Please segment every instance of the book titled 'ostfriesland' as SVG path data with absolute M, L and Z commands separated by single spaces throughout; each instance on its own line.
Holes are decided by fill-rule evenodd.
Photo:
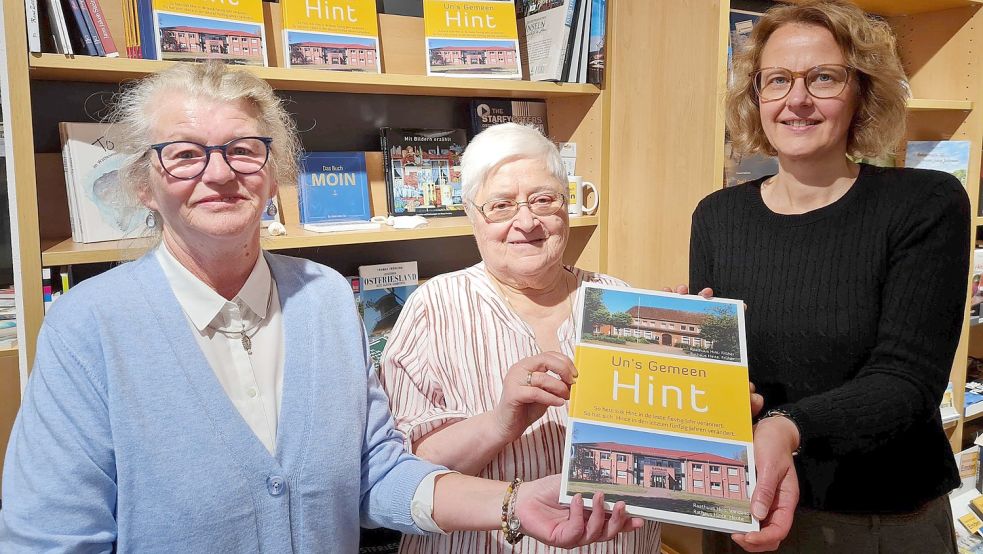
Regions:
M 618 499 L 624 501 L 630 514 L 644 518 L 726 532 L 747 532 L 760 529 L 750 512 L 750 498 L 755 481 L 743 303 L 739 301 L 682 296 L 636 289 L 587 285 L 578 294 L 575 364 L 579 375 L 571 393 L 560 502 L 568 502 L 579 492 L 591 507 L 593 492 L 602 491 L 609 510 Z

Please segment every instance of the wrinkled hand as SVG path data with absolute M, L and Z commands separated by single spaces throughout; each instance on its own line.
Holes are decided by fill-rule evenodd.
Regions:
M 516 501 L 516 513 L 519 518 L 522 532 L 545 544 L 565 548 L 571 548 L 601 541 L 609 541 L 619 534 L 639 529 L 643 523 L 642 519 L 629 517 L 626 512 L 624 502 L 617 502 L 608 518 L 603 509 L 603 493 L 596 493 L 594 497 L 596 509 L 587 511 L 580 494 L 575 495 L 569 507 L 558 502 L 561 480 L 559 475 L 553 475 L 545 478 L 524 483 L 520 486 Z
M 504 377 L 502 395 L 498 405 L 494 409 L 495 419 L 505 442 L 511 442 L 520 436 L 528 426 L 543 416 L 549 406 L 563 406 L 570 396 L 570 388 L 574 381 L 577 371 L 569 357 L 557 352 L 545 352 L 521 360 L 512 366 Z M 553 372 L 557 377 L 552 376 L 546 372 Z
M 757 481 L 751 501 L 752 513 L 761 523 L 760 531 L 743 534 L 733 534 L 732 539 L 747 552 L 765 552 L 777 549 L 780 543 L 788 534 L 792 524 L 799 497 L 799 487 L 791 453 L 798 447 L 799 438 L 794 424 L 783 417 L 770 417 L 759 422 L 755 429 L 753 441 L 757 474 Z
M 680 284 L 673 288 L 671 287 L 665 287 L 661 290 L 664 292 L 668 292 L 683 295 L 689 294 L 689 290 L 688 285 Z M 702 297 L 710 300 L 713 296 L 713 289 L 708 287 L 701 290 L 698 294 Z
M 749 383 L 751 415 L 755 419 L 761 411 L 764 405 L 764 399 L 762 395 L 757 393 L 754 383 Z

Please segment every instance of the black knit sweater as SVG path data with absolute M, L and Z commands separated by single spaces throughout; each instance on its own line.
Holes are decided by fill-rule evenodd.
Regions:
M 839 512 L 893 513 L 910 511 L 958 486 L 958 472 L 939 417 L 939 402 L 947 383 L 964 316 L 969 262 L 970 206 L 966 192 L 955 177 L 943 172 L 862 165 L 858 179 L 849 191 L 834 204 L 800 215 L 780 215 L 769 210 L 761 199 L 761 180 L 713 193 L 701 202 L 693 214 L 690 267 L 690 290 L 712 287 L 716 296 L 746 301 L 750 377 L 765 399 L 765 408 L 787 409 L 801 429 L 802 450 L 796 461 L 801 491 L 800 506 Z

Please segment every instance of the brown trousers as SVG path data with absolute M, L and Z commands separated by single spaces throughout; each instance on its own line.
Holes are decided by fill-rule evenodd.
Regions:
M 799 508 L 796 512 L 792 528 L 788 536 L 781 544 L 776 552 L 780 554 L 957 554 L 957 548 L 952 516 L 948 496 L 944 495 L 928 502 L 920 510 L 905 514 L 876 515 L 843 514 Z M 744 552 L 731 538 L 729 534 L 705 532 L 703 536 L 703 554 L 740 554 Z

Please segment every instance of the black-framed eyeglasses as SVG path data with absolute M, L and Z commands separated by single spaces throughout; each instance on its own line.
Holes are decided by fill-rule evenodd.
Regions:
M 174 141 L 155 144 L 149 147 L 156 152 L 162 168 L 174 178 L 184 180 L 193 179 L 203 174 L 210 160 L 212 151 L 220 151 L 224 160 L 234 172 L 245 175 L 257 173 L 262 170 L 268 161 L 272 137 L 238 137 L 222 145 L 205 145 L 190 141 Z
M 520 202 L 510 199 L 492 199 L 480 205 L 471 202 L 480 211 L 488 222 L 502 222 L 512 219 L 518 212 L 520 207 L 524 205 L 536 216 L 547 216 L 555 214 L 566 205 L 567 198 L 560 192 L 542 192 L 530 195 L 525 202 Z
M 802 72 L 796 72 L 780 67 L 769 67 L 760 69 L 750 74 L 755 92 L 761 101 L 768 102 L 784 99 L 790 92 L 796 79 L 803 78 L 805 83 L 807 92 L 815 98 L 826 99 L 835 97 L 842 93 L 856 70 L 852 67 L 840 64 L 821 64 Z

